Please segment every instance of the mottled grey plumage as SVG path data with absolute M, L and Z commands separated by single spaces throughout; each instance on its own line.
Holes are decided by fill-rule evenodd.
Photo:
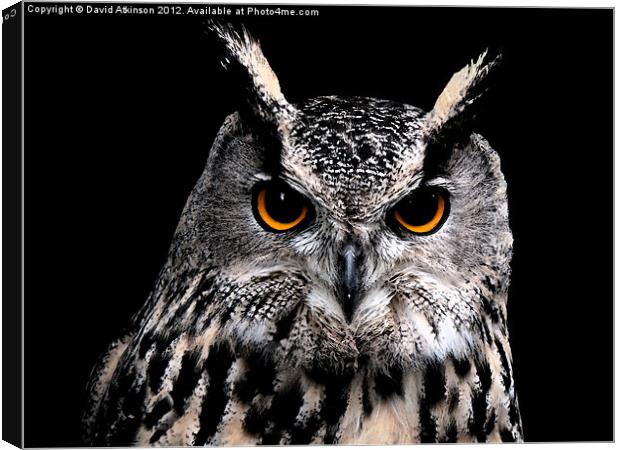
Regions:
M 381 443 L 506 441 L 523 440 L 505 318 L 512 244 L 504 180 L 498 156 L 486 141 L 467 127 L 468 110 L 489 67 L 482 57 L 453 76 L 430 113 L 404 104 L 369 98 L 316 97 L 295 106 L 287 102 L 258 44 L 247 33 L 225 25 L 210 24 L 227 49 L 225 66 L 243 79 L 246 102 L 225 121 L 211 149 L 207 165 L 188 200 L 172 242 L 169 257 L 147 302 L 134 318 L 131 330 L 111 347 L 96 370 L 90 387 L 91 401 L 85 415 L 85 440 L 92 445 L 220 445 L 268 443 Z M 310 201 L 314 215 L 304 228 L 273 234 L 259 225 L 252 208 L 252 192 L 258 182 L 279 179 Z M 449 216 L 433 234 L 416 235 L 398 232 L 387 219 L 394 205 L 410 193 L 429 185 L 449 192 Z

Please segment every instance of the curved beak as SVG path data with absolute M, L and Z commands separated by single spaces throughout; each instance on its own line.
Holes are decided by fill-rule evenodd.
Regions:
M 350 322 L 357 303 L 360 290 L 361 271 L 362 261 L 363 261 L 361 247 L 354 241 L 347 241 L 340 250 L 338 261 L 339 275 L 337 290 L 338 288 L 338 297 L 342 306 L 346 321 Z

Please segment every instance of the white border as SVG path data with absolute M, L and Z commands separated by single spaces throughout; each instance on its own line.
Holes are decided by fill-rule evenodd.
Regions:
M 462 6 L 505 7 L 604 8 L 616 7 L 614 1 L 578 1 L 574 0 L 552 1 L 516 1 L 508 4 L 496 1 L 479 0 L 475 2 L 458 0 L 444 1 L 417 1 L 389 0 L 385 2 L 378 0 L 355 1 L 349 0 L 338 0 L 334 2 L 325 1 L 281 0 L 272 0 L 264 2 L 256 2 L 266 4 L 285 4 L 328 5 L 339 4 L 343 5 L 420 6 Z M 527 447 L 534 446 L 551 446 L 569 449 L 585 449 L 594 444 L 597 448 L 613 446 L 616 444 L 570 443 L 560 443 L 556 444 L 522 444 Z M 620 244 L 615 240 L 618 221 L 618 210 L 615 205 L 619 192 L 614 178 L 614 260 Z M 617 348 L 616 335 L 614 326 L 614 412 L 619 399 L 618 391 L 615 387 L 618 380 L 618 372 L 616 368 L 616 352 Z M 179 3 L 188 3 L 233 4 L 237 3 L 246 4 L 252 2 L 240 0 L 215 0 L 207 2 L 198 0 L 187 0 Z M 615 282 L 620 276 L 620 269 L 614 263 L 614 325 L 618 320 L 618 308 L 615 308 Z M 618 127 L 618 118 L 615 114 L 615 106 L 617 99 L 617 92 L 614 88 L 614 150 L 615 148 L 615 131 Z M 617 36 L 614 30 L 614 87 L 616 79 L 616 62 Z M 496 448 L 501 444 L 473 444 L 466 447 Z M 0 9 L 5 9 L 17 2 L 8 0 L 0 0 Z M 619 427 L 620 421 L 617 414 L 614 414 L 614 438 Z M 0 255 L 2 250 L 2 212 L 0 208 Z M 168 2 L 158 2 L 146 0 L 135 0 L 130 3 L 174 3 L 174 1 Z M 15 448 L 4 441 L 0 441 L 0 450 Z M 373 446 L 372 449 L 389 450 L 394 449 L 394 446 Z M 1 181 L 2 163 L 0 158 L 0 207 L 1 207 L 2 186 Z M 619 164 L 614 152 L 614 172 L 618 172 Z M 2 262 L 0 258 L 0 288 L 2 283 Z M 2 61 L 0 57 L 0 84 L 2 79 Z M 0 358 L 0 387 L 2 379 L 2 363 Z M 0 108 L 0 134 L 2 123 L 2 112 Z M 1 435 L 2 411 L 0 411 L 0 437 Z M 0 49 L 2 46 L 2 33 L 0 33 Z M 0 324 L 3 317 L 0 309 Z M 349 446 L 347 447 L 364 448 L 361 446 Z M 275 449 L 282 447 L 262 447 Z M 0 104 L 3 97 L 0 91 Z M 23 373 L 23 354 L 22 356 L 22 375 Z M 22 143 L 24 138 L 22 125 Z M 23 202 L 22 204 L 22 221 L 23 219 Z M 397 446 L 401 448 L 414 446 Z M 22 56 L 22 72 L 23 70 L 23 54 Z M 24 179 L 22 174 L 22 189 Z M 23 303 L 22 305 L 22 319 L 23 317 Z M 22 392 L 22 406 L 23 404 L 23 390 Z M 22 442 L 24 437 L 22 428 Z M 590 413 L 597 414 L 596 410 Z M 22 39 L 24 30 L 22 26 Z M 22 334 L 24 329 L 22 322 Z

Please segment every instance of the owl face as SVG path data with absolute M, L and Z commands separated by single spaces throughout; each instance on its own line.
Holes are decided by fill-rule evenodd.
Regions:
M 352 370 L 361 363 L 380 370 L 388 366 L 410 367 L 472 351 L 485 331 L 484 312 L 504 317 L 512 239 L 508 223 L 506 188 L 498 157 L 483 138 L 468 130 L 462 115 L 471 100 L 468 96 L 485 71 L 480 60 L 455 75 L 430 113 L 404 104 L 368 98 L 319 97 L 294 105 L 285 102 L 276 79 L 254 40 L 225 28 L 219 31 L 229 50 L 228 63 L 247 76 L 248 102 L 226 120 L 212 148 L 206 168 L 185 209 L 187 230 L 179 232 L 194 253 L 208 255 L 209 263 L 221 267 L 221 284 L 229 287 L 213 297 L 223 332 L 250 349 L 271 353 L 280 364 L 334 371 Z

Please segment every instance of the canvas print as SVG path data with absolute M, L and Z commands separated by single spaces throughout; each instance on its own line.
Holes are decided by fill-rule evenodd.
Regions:
M 23 246 L 24 403 L 10 396 L 5 405 L 23 408 L 23 421 L 9 442 L 19 446 L 195 446 L 612 441 L 612 233 L 612 10 L 423 7 L 81 3 L 21 3 L 4 12 L 4 36 L 23 31 L 23 140 L 9 164 L 23 172 Z

